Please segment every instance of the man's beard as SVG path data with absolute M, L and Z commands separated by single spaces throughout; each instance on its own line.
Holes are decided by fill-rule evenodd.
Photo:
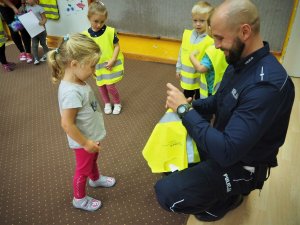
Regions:
M 228 55 L 226 56 L 226 60 L 228 64 L 234 64 L 240 60 L 241 58 L 242 53 L 245 47 L 245 45 L 237 36 L 234 43 L 234 44 L 231 49 L 228 50 Z

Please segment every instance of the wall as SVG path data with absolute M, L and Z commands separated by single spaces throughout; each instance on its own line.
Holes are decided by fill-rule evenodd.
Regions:
M 283 58 L 283 64 L 290 76 L 300 77 L 300 65 L 299 61 L 300 55 L 300 41 L 299 43 L 300 37 L 300 4 L 298 3 L 296 14 L 296 15 L 293 26 L 292 27 L 291 35 L 289 39 L 287 47 L 286 52 Z
M 182 32 L 186 28 L 191 28 L 191 9 L 193 5 L 197 0 L 111 0 L 103 0 L 108 9 L 109 17 L 107 24 L 114 27 L 119 31 L 122 32 L 178 39 L 181 39 Z M 264 39 L 269 41 L 272 51 L 281 52 L 285 38 L 289 21 L 293 7 L 294 0 L 287 0 L 283 1 L 275 0 L 252 0 L 258 7 L 261 14 L 261 25 L 262 35 Z M 48 34 L 53 36 L 62 35 L 68 33 L 79 32 L 90 27 L 86 17 L 87 13 L 87 6 L 82 10 L 75 6 L 82 1 L 78 0 L 58 0 L 61 18 L 59 21 L 48 21 L 47 26 Z M 213 5 L 219 4 L 223 0 L 206 0 Z M 69 4 L 75 8 L 74 12 L 65 10 Z M 87 0 L 82 0 L 83 4 L 87 5 Z

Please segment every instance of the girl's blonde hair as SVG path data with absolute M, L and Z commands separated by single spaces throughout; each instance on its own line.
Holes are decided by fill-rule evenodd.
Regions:
M 64 38 L 59 47 L 59 48 L 48 52 L 48 64 L 52 70 L 52 79 L 53 83 L 57 83 L 59 81 L 63 78 L 65 72 L 65 68 L 69 66 L 71 61 L 74 60 L 78 61 L 79 63 L 83 65 L 87 63 L 94 65 L 98 62 L 101 55 L 100 47 L 90 38 L 85 35 L 78 33 L 72 35 L 64 37 Z
M 206 14 L 206 12 L 209 16 L 210 15 L 213 9 L 213 6 L 207 2 L 205 1 L 199 1 L 198 3 L 194 5 L 191 11 L 192 15 L 199 14 Z
M 94 1 L 89 5 L 88 12 L 88 17 L 89 19 L 92 15 L 100 13 L 100 14 L 104 14 L 107 18 L 108 14 L 106 7 L 103 2 L 99 1 L 100 0 L 96 0 Z

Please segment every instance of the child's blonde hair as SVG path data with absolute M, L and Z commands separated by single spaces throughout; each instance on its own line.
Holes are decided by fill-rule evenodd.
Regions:
M 90 38 L 85 35 L 78 33 L 72 35 L 64 37 L 64 38 L 60 45 L 57 49 L 48 52 L 48 64 L 52 70 L 52 80 L 54 84 L 64 78 L 63 77 L 65 72 L 65 68 L 69 66 L 71 61 L 74 60 L 78 61 L 81 65 L 88 63 L 96 65 L 99 60 L 101 53 L 99 46 Z
M 99 1 L 100 0 L 96 0 L 94 1 L 89 5 L 88 12 L 88 17 L 89 19 L 92 15 L 100 13 L 100 14 L 104 14 L 107 18 L 108 14 L 106 7 L 103 2 Z
M 209 16 L 210 15 L 213 9 L 213 6 L 207 2 L 205 1 L 200 1 L 194 5 L 191 11 L 192 15 L 199 14 L 206 14 L 206 12 Z

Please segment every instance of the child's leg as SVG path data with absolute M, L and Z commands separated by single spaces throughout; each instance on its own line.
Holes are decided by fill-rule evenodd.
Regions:
M 199 99 L 200 97 L 200 89 L 196 89 L 194 90 L 195 92 L 195 99 Z
M 105 104 L 110 103 L 110 101 L 108 93 L 107 85 L 102 85 L 104 86 L 99 86 L 99 91 L 101 95 L 102 99 Z
M 183 91 L 185 98 L 189 98 L 190 97 L 194 98 L 195 92 L 194 90 L 185 90 Z
M 7 64 L 7 62 L 5 52 L 5 44 L 3 44 L 0 48 L 0 61 L 2 65 Z
M 95 158 L 97 158 L 97 153 L 90 153 L 85 150 L 82 148 L 80 149 L 75 149 L 76 167 L 73 181 L 74 197 L 77 199 L 81 199 L 85 197 L 86 195 L 86 183 L 87 177 L 91 175 L 93 170 L 93 173 L 95 173 L 94 169 Z M 96 174 L 93 175 L 96 176 Z
M 39 58 L 38 55 L 39 39 L 39 35 L 38 35 L 32 38 L 32 49 L 34 60 L 37 60 L 37 62 Z
M 94 181 L 99 179 L 99 171 L 97 163 L 97 161 L 99 153 L 98 152 L 94 154 L 93 163 L 92 169 L 91 172 L 88 177 L 92 180 Z
M 40 43 L 43 48 L 43 51 L 44 55 L 48 53 L 47 52 L 49 51 L 47 44 L 46 37 L 47 39 L 47 32 L 45 31 L 41 33 L 40 36 Z
M 31 38 L 29 34 L 26 30 L 27 29 L 23 29 L 19 32 L 21 33 L 22 41 L 23 41 L 26 53 L 30 54 L 31 52 Z
M 119 93 L 117 89 L 115 84 L 110 84 L 112 85 L 106 85 L 107 89 L 109 94 L 111 94 L 112 98 L 114 104 L 120 104 L 120 100 Z

